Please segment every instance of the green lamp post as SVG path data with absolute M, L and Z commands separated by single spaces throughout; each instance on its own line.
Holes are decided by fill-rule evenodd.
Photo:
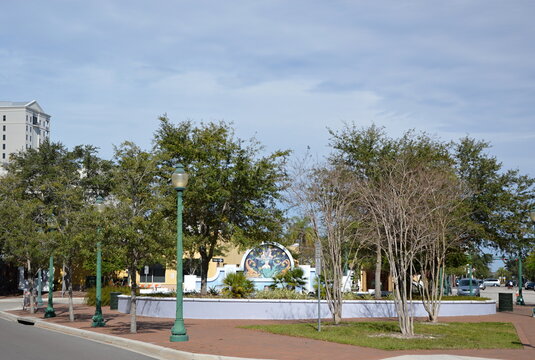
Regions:
M 530 216 L 534 230 L 535 230 L 535 211 L 531 211 L 530 214 Z M 535 308 L 533 308 L 532 311 L 532 316 L 535 317 Z
M 468 264 L 469 278 L 469 292 L 470 296 L 473 296 L 472 279 L 472 257 L 470 253 L 468 256 L 470 263 Z
M 38 306 L 42 306 L 43 305 L 42 292 L 42 269 L 39 269 L 38 272 L 38 287 L 37 304 Z
M 518 294 L 516 301 L 517 306 L 518 305 L 525 305 L 525 302 L 524 302 L 522 290 L 523 290 L 522 285 L 523 287 L 522 280 L 522 275 L 523 277 L 522 270 L 522 253 L 523 252 L 519 251 L 518 258 L 518 269 L 519 273 L 518 277 L 518 285 L 519 289 Z
M 51 318 L 56 316 L 53 306 L 53 287 L 54 271 L 54 267 L 53 256 L 50 256 L 49 261 L 48 283 L 48 302 L 47 307 L 45 311 L 44 318 Z
M 48 283 L 48 300 L 47 307 L 45 310 L 44 318 L 51 318 L 56 316 L 53 306 L 53 292 L 54 284 L 53 286 L 54 274 L 54 264 L 53 255 L 51 255 L 49 259 Z M 55 220 L 52 217 L 47 220 L 47 224 L 48 232 L 52 232 L 56 230 Z
M 523 296 L 523 286 L 522 259 L 522 253 L 523 252 L 519 251 L 518 258 L 518 267 L 519 273 L 518 278 L 519 276 L 518 283 L 519 289 L 517 298 L 516 303 L 518 305 L 525 305 L 525 302 Z M 530 212 L 530 217 L 533 224 L 535 227 L 535 212 L 531 211 L 533 212 Z
M 102 263 L 101 254 L 100 229 L 98 226 L 97 233 L 99 238 L 97 242 L 97 252 L 96 275 L 96 307 L 94 317 L 93 315 L 91 327 L 101 327 L 105 326 L 105 322 L 102 315 L 101 302 L 101 280 L 102 276 L 101 271 L 101 261 Z M 95 203 L 95 207 L 100 214 L 103 212 L 105 207 L 104 200 L 101 196 L 98 196 Z
M 183 254 L 182 231 L 183 193 L 186 187 L 188 180 L 188 174 L 185 172 L 182 164 L 178 164 L 176 169 L 172 176 L 171 182 L 174 188 L 177 192 L 177 238 L 176 255 L 177 259 L 176 266 L 176 313 L 174 325 L 171 330 L 170 342 L 183 342 L 189 340 L 184 324 L 183 313 L 183 265 L 182 260 Z

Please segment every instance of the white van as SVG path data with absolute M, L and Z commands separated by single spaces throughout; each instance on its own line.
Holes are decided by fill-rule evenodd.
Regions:
M 500 281 L 497 279 L 492 279 L 491 278 L 483 280 L 484 285 L 486 286 L 490 286 L 499 287 L 500 285 Z

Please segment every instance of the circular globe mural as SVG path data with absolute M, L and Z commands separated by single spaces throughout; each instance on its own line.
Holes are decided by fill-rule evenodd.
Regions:
M 244 262 L 245 275 L 250 278 L 271 278 L 280 273 L 281 272 L 291 269 L 293 262 L 289 254 L 282 246 L 278 246 L 270 243 L 264 243 L 250 250 L 246 256 Z

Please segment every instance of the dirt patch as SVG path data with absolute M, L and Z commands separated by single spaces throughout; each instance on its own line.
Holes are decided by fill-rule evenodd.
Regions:
M 379 337 L 386 338 L 407 339 L 407 340 L 414 339 L 436 339 L 441 337 L 443 336 L 430 335 L 420 334 L 416 334 L 411 336 L 407 336 L 402 334 L 396 333 L 380 333 L 382 334 L 378 334 L 368 335 L 368 337 Z

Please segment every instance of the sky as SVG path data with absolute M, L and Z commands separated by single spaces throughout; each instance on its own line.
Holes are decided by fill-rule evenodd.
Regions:
M 398 136 L 410 129 L 427 132 L 445 140 L 453 140 L 468 135 L 492 143 L 490 154 L 497 157 L 507 169 L 520 169 L 521 173 L 535 176 L 533 149 L 535 137 L 535 21 L 535 1 L 455 1 L 335 1 L 294 0 L 280 1 L 183 1 L 95 0 L 89 1 L 3 1 L 0 13 L 0 101 L 36 100 L 52 118 L 51 138 L 70 147 L 80 144 L 91 144 L 99 147 L 101 156 L 111 158 L 114 147 L 127 139 L 149 149 L 160 116 L 166 114 L 173 121 L 230 121 L 241 139 L 255 137 L 269 150 L 292 149 L 298 157 L 309 148 L 320 157 L 329 153 L 329 129 L 340 130 L 347 124 L 384 126 L 389 135 Z
M 313 153 L 323 156 L 329 152 L 329 129 L 340 130 L 347 124 L 384 126 L 389 135 L 397 136 L 409 129 L 428 132 L 445 140 L 457 139 L 467 135 L 492 142 L 490 153 L 503 162 L 505 168 L 518 168 L 523 173 L 535 176 L 535 165 L 532 154 L 535 137 L 535 40 L 535 1 L 313 1 L 197 1 L 32 0 L 26 1 L 3 1 L 0 16 L 0 101 L 36 100 L 52 118 L 52 139 L 71 147 L 78 144 L 92 144 L 100 148 L 102 157 L 111 158 L 114 147 L 127 139 L 149 149 L 160 116 L 166 113 L 173 122 L 186 120 L 231 122 L 240 138 L 255 137 L 266 146 L 266 150 L 291 149 L 299 156 L 309 147 Z

